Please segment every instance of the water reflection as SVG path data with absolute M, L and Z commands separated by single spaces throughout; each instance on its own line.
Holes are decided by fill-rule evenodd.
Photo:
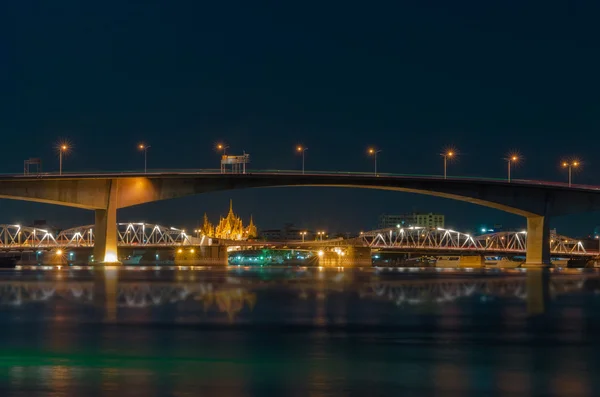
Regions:
M 0 373 L 1 396 L 138 395 L 142 396 L 197 395 L 199 389 L 222 395 L 387 395 L 472 395 L 527 396 L 535 394 L 589 396 L 600 386 L 593 374 L 600 368 L 595 337 L 600 327 L 600 276 L 593 272 L 553 273 L 542 271 L 495 273 L 376 273 L 369 271 L 298 269 L 195 271 L 140 271 L 109 269 L 102 271 L 7 272 L 0 274 Z
M 103 271 L 69 272 L 24 272 L 0 281 L 0 305 L 27 310 L 33 307 L 59 310 L 69 306 L 73 308 L 93 305 L 102 308 L 108 321 L 117 321 L 119 311 L 140 311 L 168 306 L 171 311 L 221 312 L 233 321 L 240 312 L 250 313 L 259 300 L 266 307 L 286 306 L 289 311 L 306 310 L 307 302 L 313 302 L 315 318 L 322 317 L 332 303 L 336 306 L 336 316 L 347 316 L 345 300 L 356 300 L 355 304 L 373 305 L 379 302 L 389 302 L 399 307 L 422 307 L 438 308 L 456 301 L 492 301 L 500 299 L 508 302 L 521 301 L 530 315 L 544 314 L 549 302 L 561 296 L 588 290 L 595 292 L 600 291 L 600 275 L 594 273 L 552 274 L 547 270 L 530 270 L 523 274 L 474 274 L 457 273 L 449 275 L 415 274 L 408 276 L 393 274 L 375 274 L 370 272 L 289 270 L 282 272 L 267 270 L 257 272 L 206 271 L 200 272 L 157 271 L 137 272 L 126 270 L 108 269 Z M 80 312 L 70 320 L 82 319 Z

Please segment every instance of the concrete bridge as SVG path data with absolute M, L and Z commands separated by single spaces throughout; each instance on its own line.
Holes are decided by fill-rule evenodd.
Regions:
M 600 187 L 590 186 L 567 186 L 563 184 L 533 181 L 514 180 L 510 183 L 500 180 L 459 178 L 445 179 L 438 177 L 332 173 L 305 174 L 278 172 L 269 172 L 238 174 L 225 174 L 207 171 L 164 172 L 143 174 L 125 173 L 18 176 L 0 177 L 0 198 L 23 200 L 83 208 L 95 211 L 95 235 L 94 258 L 103 258 L 105 263 L 117 263 L 117 218 L 117 209 L 157 201 L 216 191 L 237 189 L 294 186 L 318 186 L 375 189 L 424 194 L 468 202 L 520 215 L 527 218 L 527 240 L 526 263 L 531 266 L 547 266 L 550 262 L 549 233 L 548 221 L 552 217 L 600 210 Z

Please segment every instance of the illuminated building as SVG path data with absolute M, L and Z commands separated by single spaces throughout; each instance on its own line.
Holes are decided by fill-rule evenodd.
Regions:
M 251 238 L 256 238 L 257 234 L 257 229 L 253 222 L 252 216 L 248 225 L 249 226 L 244 227 L 242 219 L 233 212 L 232 201 L 230 201 L 230 207 L 229 212 L 225 218 L 221 217 L 218 224 L 215 226 L 208 220 L 208 216 L 204 213 L 204 219 L 201 233 L 209 237 L 232 240 L 245 240 Z
M 400 224 L 400 227 L 407 227 L 411 226 L 420 227 L 427 227 L 434 228 L 438 227 L 445 228 L 445 217 L 443 214 L 425 213 L 410 213 L 408 214 L 394 215 L 384 214 L 379 217 L 379 223 L 378 227 L 382 229 L 385 228 L 396 227 Z

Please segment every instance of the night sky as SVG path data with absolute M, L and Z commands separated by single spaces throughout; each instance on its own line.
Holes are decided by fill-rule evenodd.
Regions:
M 60 137 L 71 140 L 75 148 L 63 164 L 66 171 L 143 169 L 143 156 L 135 147 L 141 140 L 152 146 L 148 152 L 149 168 L 217 168 L 220 155 L 213 150 L 216 141 L 228 142 L 231 153 L 249 152 L 255 169 L 300 169 L 302 159 L 293 152 L 297 142 L 306 145 L 306 170 L 372 171 L 373 161 L 365 153 L 370 143 L 382 149 L 378 163 L 381 172 L 441 174 L 440 150 L 453 144 L 462 155 L 448 167 L 451 175 L 506 177 L 505 153 L 516 148 L 525 158 L 513 177 L 566 181 L 567 173 L 558 166 L 562 158 L 577 156 L 585 165 L 573 178 L 576 183 L 599 184 L 597 151 L 600 146 L 600 31 L 598 2 L 448 1 L 191 1 L 60 1 L 5 1 L 0 3 L 0 130 L 2 134 L 1 172 L 21 173 L 26 157 L 42 157 L 46 171 L 58 169 L 58 157 L 53 147 Z M 402 193 L 320 188 L 277 188 L 214 193 L 120 210 L 119 220 L 193 227 L 206 211 L 212 218 L 226 214 L 230 197 L 237 212 L 247 219 L 251 213 L 260 228 L 280 227 L 286 222 L 317 229 L 358 231 L 376 227 L 378 214 L 417 211 L 446 213 L 447 225 L 466 231 L 484 224 L 524 225 L 524 218 L 455 201 Z M 0 223 L 28 223 L 39 217 L 61 227 L 94 222 L 92 212 L 56 206 L 1 200 Z M 575 235 L 589 233 L 598 222 L 598 213 L 553 220 L 560 233 Z

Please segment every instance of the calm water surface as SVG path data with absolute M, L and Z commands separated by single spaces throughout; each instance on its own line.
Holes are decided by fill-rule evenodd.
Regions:
M 599 389 L 600 274 L 593 272 L 442 272 L 350 271 L 289 268 L 261 270 L 69 270 L 0 272 L 0 396 L 219 396 L 594 396 Z

